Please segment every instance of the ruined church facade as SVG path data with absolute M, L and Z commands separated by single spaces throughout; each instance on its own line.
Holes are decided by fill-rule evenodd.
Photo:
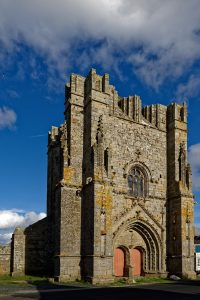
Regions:
M 18 264 L 25 273 L 46 273 L 61 281 L 83 278 L 92 282 L 111 282 L 114 278 L 142 276 L 165 276 L 172 273 L 185 278 L 194 278 L 194 257 L 193 198 L 190 166 L 187 159 L 187 106 L 174 103 L 167 106 L 159 104 L 143 107 L 139 96 L 120 97 L 115 88 L 109 82 L 109 75 L 99 76 L 93 68 L 86 78 L 72 73 L 70 83 L 66 85 L 65 102 L 65 122 L 59 127 L 53 127 L 49 133 L 48 152 L 47 218 L 13 235 L 13 259 L 15 263 L 15 251 L 21 242 L 24 246 L 24 256 Z M 17 273 L 17 265 L 12 271 Z

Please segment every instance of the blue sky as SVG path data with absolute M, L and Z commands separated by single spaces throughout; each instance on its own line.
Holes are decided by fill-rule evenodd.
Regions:
M 154 103 L 161 103 L 166 105 L 173 101 L 182 102 L 187 100 L 188 108 L 188 149 L 193 172 L 193 188 L 197 203 L 195 207 L 195 225 L 200 228 L 200 138 L 199 134 L 200 120 L 199 116 L 200 112 L 200 9 L 199 0 L 165 0 L 83 0 L 56 0 L 31 0 L 0 0 L 0 9 L 0 130 L 1 142 L 0 155 L 1 161 L 0 202 L 0 242 L 7 242 L 13 229 L 17 225 L 25 226 L 45 216 L 46 208 L 47 138 L 47 133 L 52 125 L 58 125 L 63 122 L 64 100 L 64 86 L 71 72 L 86 75 L 93 66 L 100 74 L 109 73 L 111 82 L 116 88 L 121 96 L 137 94 L 141 96 L 143 105 Z

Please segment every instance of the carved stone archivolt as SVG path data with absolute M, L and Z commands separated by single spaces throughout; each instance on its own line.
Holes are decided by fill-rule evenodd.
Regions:
M 130 231 L 133 230 L 140 234 L 143 239 L 145 243 L 145 247 L 143 255 L 144 264 L 144 268 L 145 272 L 158 272 L 162 270 L 162 243 L 160 238 L 158 234 L 154 228 L 140 217 L 134 217 L 136 218 L 131 218 L 126 221 L 127 222 L 122 222 L 117 229 L 113 234 L 114 245 L 115 244 L 115 240 L 121 235 L 123 235 L 126 231 Z

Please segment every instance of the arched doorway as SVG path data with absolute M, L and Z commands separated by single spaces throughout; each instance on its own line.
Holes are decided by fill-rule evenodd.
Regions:
M 123 277 L 124 275 L 125 258 L 125 254 L 123 250 L 120 248 L 116 248 L 114 251 L 114 275 L 118 277 Z
M 161 249 L 161 242 L 160 237 L 158 233 L 151 225 L 144 221 L 139 219 L 135 220 L 130 218 L 130 219 L 117 229 L 114 233 L 114 245 L 124 245 L 119 247 L 124 250 L 125 258 L 125 268 L 124 276 L 138 276 L 147 274 L 158 273 L 162 272 L 163 263 L 163 259 Z M 139 236 L 134 239 L 132 232 L 136 232 Z M 130 249 L 135 249 L 132 254 Z M 131 270 L 132 266 L 134 270 L 134 274 Z M 136 265 L 134 269 L 134 264 Z M 137 241 L 137 243 L 134 242 Z
M 131 263 L 133 267 L 133 276 L 141 276 L 142 274 L 142 254 L 140 250 L 136 248 L 135 248 L 131 250 Z

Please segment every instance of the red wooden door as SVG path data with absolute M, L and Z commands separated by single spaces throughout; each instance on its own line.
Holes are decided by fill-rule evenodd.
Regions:
M 124 274 L 124 261 L 125 263 L 124 251 L 122 249 L 118 248 L 116 248 L 114 252 L 114 272 L 115 276 L 120 276 L 121 278 Z
M 136 276 L 140 276 L 141 274 L 142 267 L 141 264 L 142 266 L 142 261 L 141 252 L 137 249 L 132 249 L 131 254 L 131 261 L 133 268 L 133 275 Z

